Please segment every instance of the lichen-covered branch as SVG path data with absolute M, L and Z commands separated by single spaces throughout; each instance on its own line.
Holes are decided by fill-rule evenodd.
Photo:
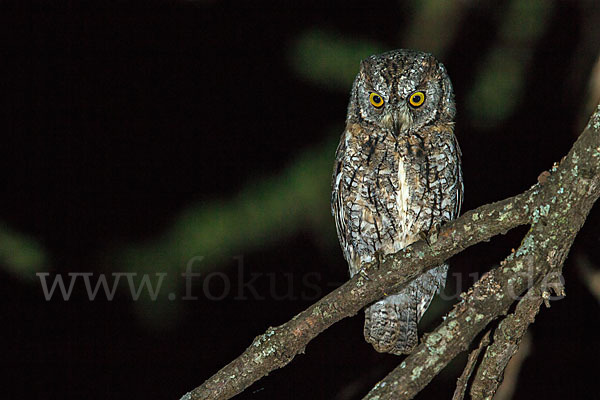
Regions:
M 394 371 L 394 382 L 387 379 L 375 388 L 372 393 L 382 393 L 380 399 L 396 397 L 397 393 L 416 393 L 455 355 L 466 348 L 473 337 L 501 312 L 505 312 L 514 299 L 508 289 L 519 295 L 531 286 L 522 273 L 532 273 L 537 276 L 545 271 L 549 257 L 556 257 L 556 263 L 561 265 L 573 239 L 599 193 L 600 127 L 600 109 L 598 109 L 584 133 L 558 168 L 524 193 L 502 201 L 482 206 L 445 225 L 439 233 L 429 237 L 428 243 L 420 241 L 395 254 L 385 257 L 380 264 L 370 264 L 365 269 L 365 274 L 357 274 L 346 283 L 283 325 L 269 329 L 254 340 L 244 353 L 224 367 L 200 386 L 186 395 L 185 399 L 225 399 L 234 396 L 271 371 L 287 364 L 317 335 L 339 320 L 355 314 L 366 305 L 401 287 L 417 276 L 470 246 L 523 224 L 532 224 L 532 228 L 517 252 L 509 257 L 505 264 L 489 273 L 474 286 L 467 298 L 452 311 L 444 323 L 435 332 L 428 336 L 412 355 Z
M 521 341 L 527 332 L 528 327 L 533 323 L 543 301 L 549 307 L 550 305 L 548 299 L 552 291 L 555 295 L 564 296 L 564 286 L 562 280 L 562 269 L 564 260 L 559 257 L 552 257 L 548 260 L 549 272 L 541 280 L 528 290 L 527 294 L 520 299 L 513 313 L 504 318 L 499 324 L 493 335 L 493 343 L 485 351 L 484 356 L 478 368 L 470 390 L 471 398 L 491 400 L 494 396 L 503 380 L 504 372 L 508 364 L 519 348 Z
M 519 302 L 514 312 L 502 320 L 495 331 L 493 337 L 493 342 L 485 351 L 482 361 L 478 368 L 470 390 L 471 398 L 478 399 L 492 399 L 503 379 L 504 370 L 513 356 L 519 348 L 522 339 L 526 333 L 529 326 L 534 320 L 543 301 L 544 285 L 541 281 L 539 284 L 531 288 Z

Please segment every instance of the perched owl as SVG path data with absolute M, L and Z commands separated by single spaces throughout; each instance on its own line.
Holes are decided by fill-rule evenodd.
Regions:
M 367 58 L 361 62 L 360 69 L 352 88 L 345 128 L 337 150 L 333 176 L 332 210 L 340 243 L 352 277 L 364 264 L 376 260 L 383 255 L 397 252 L 458 215 L 462 201 L 463 185 L 460 161 L 460 150 L 454 132 L 455 105 L 452 86 L 444 66 L 429 54 L 408 50 L 397 50 Z M 409 353 L 418 342 L 417 324 L 433 298 L 444 286 L 448 267 L 445 263 L 417 277 L 398 293 L 392 294 L 365 308 L 364 338 L 378 351 L 398 354 Z

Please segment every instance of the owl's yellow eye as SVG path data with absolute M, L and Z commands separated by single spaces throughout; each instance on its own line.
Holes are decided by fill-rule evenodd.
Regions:
M 375 108 L 379 108 L 383 106 L 384 102 L 383 98 L 379 95 L 377 93 L 371 92 L 369 98 L 370 102 Z
M 425 93 L 421 91 L 416 91 L 409 95 L 409 103 L 411 106 L 416 108 L 421 106 L 424 103 L 425 99 Z

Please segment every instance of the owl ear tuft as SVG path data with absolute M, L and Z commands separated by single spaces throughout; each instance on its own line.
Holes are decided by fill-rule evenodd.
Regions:
M 367 59 L 364 59 L 360 61 L 359 70 L 359 72 L 363 72 L 366 71 L 367 67 Z
M 369 64 L 366 58 L 365 60 L 361 60 L 359 68 L 358 77 L 359 77 L 364 80 L 367 77 L 369 69 Z

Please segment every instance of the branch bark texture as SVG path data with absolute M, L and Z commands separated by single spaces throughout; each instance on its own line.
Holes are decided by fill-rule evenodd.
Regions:
M 523 293 L 535 283 L 526 278 L 544 276 L 554 267 L 562 265 L 576 234 L 582 226 L 591 207 L 600 194 L 600 107 L 598 107 L 584 132 L 558 167 L 540 176 L 540 182 L 521 194 L 498 202 L 482 206 L 445 225 L 440 232 L 429 237 L 428 243 L 420 241 L 395 254 L 385 257 L 381 263 L 367 266 L 364 274 L 357 274 L 346 283 L 283 325 L 268 328 L 264 334 L 258 336 L 242 354 L 182 399 L 224 399 L 231 398 L 271 371 L 286 365 L 315 337 L 336 322 L 346 317 L 354 315 L 366 305 L 405 285 L 417 276 L 471 246 L 520 225 L 530 224 L 531 228 L 517 251 L 473 286 L 463 300 L 450 313 L 443 324 L 425 338 L 413 353 L 365 397 L 369 399 L 410 398 L 420 390 L 457 354 L 466 349 L 475 336 L 493 319 L 506 312 L 517 296 Z
M 486 350 L 482 361 L 478 369 L 470 390 L 471 398 L 478 399 L 492 399 L 502 382 L 505 368 L 519 348 L 521 341 L 525 335 L 529 326 L 534 320 L 544 299 L 543 295 L 547 284 L 543 281 L 531 288 L 519 302 L 514 312 L 502 320 L 495 331 L 493 337 L 493 343 Z

